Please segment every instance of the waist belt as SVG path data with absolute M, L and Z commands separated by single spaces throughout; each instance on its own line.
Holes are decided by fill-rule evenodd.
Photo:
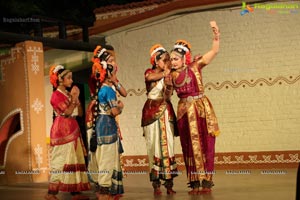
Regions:
M 68 115 L 61 114 L 59 115 L 55 115 L 55 117 L 60 117 L 67 118 L 71 118 L 76 119 L 77 116 L 74 116 L 70 115 L 72 116 Z
M 183 102 L 191 102 L 191 101 L 199 99 L 203 97 L 205 95 L 202 94 L 200 94 L 196 96 L 189 96 L 185 98 L 180 98 L 180 101 Z

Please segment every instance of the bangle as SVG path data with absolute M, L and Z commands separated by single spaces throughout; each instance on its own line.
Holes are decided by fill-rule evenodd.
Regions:
M 119 90 L 120 90 L 122 86 L 119 81 L 116 86 L 116 89 Z
M 218 41 L 220 36 L 218 35 L 220 34 L 214 34 L 213 40 L 216 41 Z

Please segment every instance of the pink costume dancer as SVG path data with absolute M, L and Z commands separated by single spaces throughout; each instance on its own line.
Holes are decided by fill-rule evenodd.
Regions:
M 78 111 L 79 102 L 78 98 L 79 94 L 79 90 L 76 86 L 72 87 L 71 92 L 68 92 L 66 88 L 70 88 L 73 82 L 72 77 L 72 72 L 59 65 L 57 65 L 50 68 L 50 82 L 56 90 L 53 93 L 51 97 L 51 104 L 54 110 L 55 116 L 50 135 L 51 154 L 50 169 L 50 181 L 48 189 L 48 193 L 44 198 L 48 200 L 55 200 L 59 199 L 54 195 L 58 194 L 58 191 L 69 192 L 73 195 L 72 200 L 78 200 L 89 199 L 89 198 L 81 195 L 80 192 L 83 191 L 90 190 L 90 186 L 86 172 L 87 170 L 85 164 L 84 155 L 86 154 L 82 140 L 79 126 L 75 118 L 76 114 Z
M 202 70 L 206 65 L 210 63 L 217 53 L 219 49 L 219 31 L 215 22 L 211 22 L 214 35 L 212 49 L 203 56 L 196 56 L 193 62 L 191 62 L 191 47 L 189 43 L 184 40 L 177 40 L 172 51 L 171 51 L 172 75 L 174 87 L 180 100 L 179 99 L 177 110 L 177 121 L 181 143 L 187 174 L 189 187 L 193 188 L 188 194 L 197 194 L 210 192 L 213 185 L 212 176 L 214 170 L 215 138 L 219 133 L 219 129 L 216 117 L 212 106 L 209 100 L 204 94 L 204 87 L 202 81 Z M 202 190 L 199 189 L 201 185 Z

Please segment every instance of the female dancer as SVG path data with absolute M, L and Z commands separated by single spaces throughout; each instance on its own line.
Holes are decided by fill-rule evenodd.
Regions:
M 120 155 L 123 151 L 118 130 L 118 125 L 116 120 L 116 116 L 121 114 L 124 104 L 119 100 L 117 100 L 116 91 L 125 90 L 117 80 L 116 74 L 117 68 L 113 65 L 108 63 L 110 56 L 105 48 L 99 47 L 96 51 L 96 58 L 94 59 L 93 70 L 93 75 L 99 82 L 100 88 L 97 94 L 98 98 L 98 115 L 96 121 L 96 125 L 95 129 L 97 138 L 97 148 L 95 153 L 98 176 L 97 178 L 97 182 L 99 186 L 98 191 L 98 198 L 101 199 L 113 197 L 117 199 L 124 193 L 122 179 L 123 178 L 121 166 Z
M 84 156 L 86 154 L 82 140 L 79 126 L 75 118 L 79 102 L 78 98 L 79 94 L 79 90 L 76 86 L 72 87 L 71 92 L 67 92 L 67 88 L 70 88 L 73 82 L 72 77 L 72 72 L 66 69 L 61 65 L 57 65 L 50 68 L 50 82 L 56 90 L 53 93 L 51 97 L 51 104 L 54 110 L 55 116 L 53 124 L 51 128 L 50 140 L 51 150 L 50 173 L 50 181 L 47 195 L 44 198 L 48 200 L 55 200 L 59 199 L 54 195 L 58 194 L 58 191 L 71 192 L 72 196 L 72 200 L 90 199 L 81 195 L 80 192 L 91 189 L 87 177 Z
M 177 114 L 177 120 L 182 148 L 187 174 L 189 185 L 192 189 L 188 194 L 197 194 L 210 192 L 213 185 L 212 176 L 214 170 L 215 138 L 219 133 L 218 123 L 212 106 L 209 100 L 204 94 L 204 89 L 202 81 L 202 70 L 206 65 L 210 63 L 217 53 L 219 49 L 219 31 L 215 22 L 210 22 L 213 30 L 213 40 L 212 49 L 202 56 L 196 56 L 193 62 L 191 62 L 191 47 L 189 43 L 183 40 L 177 40 L 171 53 L 172 73 L 173 83 L 178 96 L 180 99 L 178 103 Z M 202 186 L 202 190 L 198 189 Z
M 173 179 L 177 174 L 177 167 L 174 152 L 174 130 L 176 130 L 176 120 L 174 111 L 169 97 L 172 95 L 172 83 L 170 75 L 170 58 L 168 52 L 160 45 L 154 45 L 150 50 L 151 57 L 150 61 L 153 67 L 146 70 L 145 73 L 145 80 L 147 92 L 147 100 L 144 105 L 142 113 L 142 125 L 146 141 L 149 160 L 150 176 L 150 180 L 154 189 L 154 195 L 161 195 L 160 185 L 161 185 L 160 179 L 165 181 L 164 185 L 167 190 L 167 194 L 173 194 L 177 193 L 173 189 Z
M 95 152 L 97 147 L 95 127 L 96 127 L 96 120 L 99 114 L 99 108 L 97 98 L 98 100 L 98 92 L 101 86 L 99 78 L 95 76 L 92 72 L 88 82 L 91 97 L 91 101 L 88 106 L 86 114 L 86 122 L 87 134 L 89 150 L 89 160 L 88 164 L 89 176 L 90 180 L 95 183 L 96 188 L 96 192 L 99 188 L 97 181 L 98 177 L 97 168 L 97 161 L 95 157 Z M 112 46 L 106 44 L 106 48 L 100 47 L 102 46 L 97 46 L 94 51 L 94 55 L 92 59 L 93 63 L 99 63 L 104 62 L 111 65 L 118 71 L 118 65 L 117 65 L 115 52 Z M 118 79 L 112 79 L 113 87 L 122 97 L 127 97 L 127 91 L 119 81 Z M 118 120 L 118 115 L 116 119 L 118 126 L 118 130 L 121 141 L 122 138 Z M 124 171 L 122 164 L 122 171 Z M 121 157 L 122 159 L 122 154 Z

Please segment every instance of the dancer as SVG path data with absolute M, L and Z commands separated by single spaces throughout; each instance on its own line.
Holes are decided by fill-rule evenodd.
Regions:
M 55 116 L 53 124 L 51 128 L 50 141 L 51 149 L 50 172 L 50 181 L 48 189 L 48 193 L 45 197 L 46 200 L 57 200 L 58 191 L 69 192 L 72 194 L 72 200 L 78 200 L 89 199 L 89 198 L 81 195 L 80 191 L 90 190 L 90 186 L 86 172 L 84 156 L 86 154 L 82 140 L 79 126 L 75 118 L 79 104 L 78 95 L 79 97 L 79 90 L 75 85 L 69 93 L 66 88 L 70 88 L 73 82 L 72 77 L 72 72 L 66 69 L 61 65 L 56 65 L 51 67 L 50 72 L 50 81 L 55 90 L 51 97 L 51 104 L 54 110 Z
M 212 21 L 211 26 L 213 30 L 213 40 L 212 49 L 202 56 L 197 55 L 192 63 L 191 60 L 191 45 L 185 40 L 177 40 L 171 53 L 172 73 L 173 84 L 179 98 L 180 98 L 177 109 L 177 120 L 180 138 L 187 174 L 189 187 L 193 188 L 188 194 L 193 194 L 210 193 L 213 185 L 212 177 L 214 172 L 215 138 L 219 133 L 219 129 L 215 113 L 209 100 L 204 94 L 204 88 L 202 80 L 202 69 L 213 60 L 219 50 L 219 30 L 216 24 L 216 22 Z M 200 191 L 199 189 L 201 185 L 202 189 Z
M 97 95 L 98 109 L 98 113 L 95 130 L 97 139 L 97 145 L 95 154 L 97 170 L 96 171 L 98 172 L 96 181 L 99 186 L 97 194 L 99 199 L 113 197 L 117 199 L 124 193 L 122 181 L 123 173 L 122 175 L 120 155 L 123 151 L 118 130 L 118 125 L 115 118 L 121 113 L 124 106 L 120 100 L 117 101 L 116 90 L 120 91 L 125 90 L 117 80 L 116 74 L 117 68 L 108 62 L 111 56 L 106 49 L 99 46 L 95 51 L 96 53 L 93 66 L 93 75 L 99 83 L 100 87 Z M 116 83 L 115 89 L 113 88 Z
M 89 149 L 88 162 L 89 178 L 91 182 L 95 183 L 96 191 L 100 188 L 97 182 L 98 177 L 97 168 L 97 161 L 95 157 L 95 153 L 97 146 L 97 139 L 95 130 L 96 124 L 96 120 L 99 114 L 99 108 L 97 98 L 98 100 L 98 92 L 101 84 L 98 78 L 92 73 L 88 81 L 91 99 L 91 101 L 88 106 L 86 113 L 86 120 L 87 138 Z M 94 55 L 91 62 L 97 63 L 104 62 L 111 65 L 118 71 L 118 65 L 117 65 L 115 52 L 113 47 L 107 44 L 104 48 L 100 46 L 97 46 L 94 51 Z M 113 80 L 113 84 L 112 88 L 118 92 L 122 97 L 127 97 L 127 91 L 119 81 L 118 79 L 115 80 Z M 118 133 L 122 141 L 122 137 L 119 124 L 118 115 L 116 119 L 118 126 Z M 121 158 L 121 163 L 122 171 L 124 171 L 122 163 L 122 159 Z M 100 57 L 99 56 L 99 52 L 103 51 Z M 122 158 L 122 154 L 121 157 Z
M 176 120 L 174 111 L 170 99 L 172 92 L 172 82 L 170 74 L 170 58 L 168 52 L 159 44 L 153 46 L 150 50 L 152 68 L 147 69 L 145 72 L 145 79 L 147 94 L 147 100 L 144 105 L 142 113 L 142 124 L 145 140 L 146 138 L 147 149 L 149 161 L 150 176 L 150 180 L 154 189 L 154 195 L 161 195 L 162 193 L 160 189 L 161 180 L 165 180 L 164 185 L 167 190 L 167 194 L 171 195 L 176 193 L 173 189 L 173 178 L 177 176 L 177 167 L 174 152 L 174 129 L 177 134 Z

